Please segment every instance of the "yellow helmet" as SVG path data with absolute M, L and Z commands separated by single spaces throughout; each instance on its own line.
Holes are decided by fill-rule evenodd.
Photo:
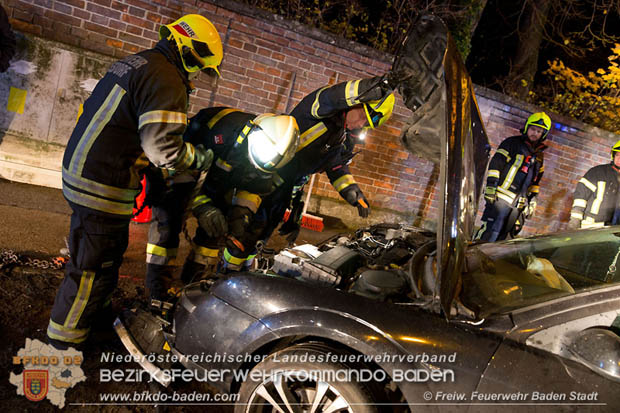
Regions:
M 611 159 L 613 162 L 614 158 L 615 152 L 620 152 L 620 140 L 619 140 L 612 146 L 611 153 Z
M 256 117 L 253 121 L 253 126 L 248 135 L 248 147 L 249 157 L 254 166 L 258 169 L 264 172 L 271 172 L 286 165 L 293 157 L 299 144 L 299 129 L 295 118 L 288 115 L 277 115 L 268 113 Z
M 544 131 L 539 141 L 543 142 L 542 141 L 546 139 L 547 135 L 551 128 L 551 120 L 549 116 L 544 112 L 538 112 L 529 116 L 523 129 L 522 134 L 526 135 L 529 126 L 536 126 L 542 128 Z
M 206 69 L 212 69 L 220 76 L 218 68 L 223 58 L 223 49 L 219 35 L 215 27 L 209 20 L 202 16 L 197 14 L 190 14 L 180 18 L 171 24 L 161 26 L 159 32 L 160 39 L 164 38 L 168 39 L 173 38 L 178 48 L 184 68 L 189 73 L 195 72 Z
M 380 100 L 370 101 L 363 104 L 364 109 L 370 128 L 376 128 L 380 126 L 390 118 L 392 114 L 395 102 L 394 93 L 388 95 Z

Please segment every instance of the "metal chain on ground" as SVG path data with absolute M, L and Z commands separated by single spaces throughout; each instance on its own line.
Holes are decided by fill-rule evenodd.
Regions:
M 51 260 L 37 259 L 17 254 L 15 251 L 2 249 L 0 252 L 0 269 L 13 264 L 42 269 L 62 269 L 67 259 L 63 257 L 58 257 Z

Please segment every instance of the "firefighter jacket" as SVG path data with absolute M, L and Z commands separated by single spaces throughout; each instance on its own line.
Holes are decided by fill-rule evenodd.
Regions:
M 497 187 L 496 196 L 515 207 L 520 197 L 526 197 L 531 198 L 539 193 L 539 184 L 544 171 L 543 160 L 544 162 L 543 152 L 547 147 L 543 144 L 533 147 L 524 135 L 520 135 L 507 138 L 500 145 L 490 162 L 487 178 L 487 186 Z
M 191 88 L 177 53 L 173 52 L 167 40 L 162 40 L 153 48 L 127 57 L 111 65 L 84 104 L 83 111 L 69 140 L 64 154 L 62 174 L 64 196 L 70 202 L 104 213 L 123 216 L 131 216 L 135 196 L 139 193 L 142 171 L 151 161 L 156 167 L 179 170 L 188 169 L 194 162 L 194 147 L 182 139 L 187 123 L 188 98 Z
M 226 197 L 231 198 L 230 203 L 236 205 L 245 206 L 255 213 L 260 205 L 262 197 L 272 192 L 281 181 L 277 173 L 267 173 L 255 168 L 249 158 L 247 137 L 253 125 L 252 121 L 257 115 L 243 112 L 237 109 L 222 107 L 202 109 L 191 119 L 187 130 L 184 136 L 185 140 L 195 145 L 202 144 L 208 149 L 212 149 L 214 154 L 214 160 L 204 182 L 200 195 L 192 200 L 191 209 L 195 208 L 202 204 L 213 201 L 220 206 Z
M 344 124 L 345 111 L 361 103 L 381 99 L 384 93 L 379 84 L 379 76 L 374 78 L 354 80 L 324 87 L 313 92 L 306 96 L 290 113 L 297 121 L 300 131 L 300 143 L 296 154 L 290 162 L 278 171 L 279 175 L 284 179 L 287 188 L 291 189 L 301 179 L 314 173 L 325 172 L 334 188 L 339 192 L 348 186 L 355 183 L 348 166 L 353 154 L 354 143 L 351 137 L 347 140 Z
M 596 166 L 587 171 L 585 175 L 580 179 L 574 193 L 574 199 L 571 212 L 571 218 L 581 219 L 581 228 L 596 227 L 600 227 L 611 224 L 616 210 L 619 206 L 618 197 L 620 172 L 612 163 Z

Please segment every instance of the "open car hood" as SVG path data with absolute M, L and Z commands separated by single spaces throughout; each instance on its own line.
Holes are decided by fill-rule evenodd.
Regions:
M 423 157 L 440 164 L 439 207 L 440 214 L 437 221 L 437 290 L 434 295 L 439 298 L 444 314 L 449 317 L 463 268 L 466 243 L 472 239 L 476 213 L 490 154 L 490 146 L 480 115 L 471 80 L 454 42 L 443 22 L 435 16 L 423 15 L 412 25 L 413 29 L 403 43 L 392 68 L 392 72 L 405 78 L 399 89 L 407 107 L 413 111 L 413 115 L 401 137 L 404 145 L 412 154 Z

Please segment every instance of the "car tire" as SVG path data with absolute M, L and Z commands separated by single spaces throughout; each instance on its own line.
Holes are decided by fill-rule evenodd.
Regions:
M 376 383 L 357 383 L 353 381 L 326 380 L 326 381 L 315 380 L 309 376 L 304 376 L 304 372 L 323 372 L 345 370 L 359 367 L 338 362 L 327 361 L 315 362 L 295 360 L 290 359 L 305 357 L 314 358 L 345 354 L 319 343 L 295 345 L 272 354 L 253 368 L 239 389 L 239 398 L 235 408 L 235 413 L 257 413 L 282 411 L 289 412 L 306 411 L 321 412 L 326 411 L 341 412 L 370 413 L 380 411 L 376 405 L 379 397 Z

